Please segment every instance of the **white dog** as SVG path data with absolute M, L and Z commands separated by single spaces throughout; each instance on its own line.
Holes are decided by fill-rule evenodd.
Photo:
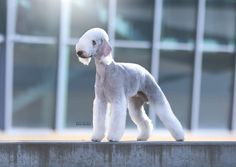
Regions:
M 124 133 L 126 118 L 126 111 L 128 107 L 130 117 L 137 126 L 139 133 L 137 140 L 144 141 L 148 139 L 153 128 L 151 121 L 146 114 L 142 105 L 147 101 L 152 107 L 156 108 L 156 113 L 166 127 L 177 141 L 184 141 L 184 132 L 180 123 L 174 114 L 165 96 L 151 74 L 146 69 L 139 65 L 128 63 L 118 63 L 113 60 L 111 52 L 111 47 L 109 44 L 109 38 L 107 34 L 103 29 L 98 28 L 94 28 L 87 31 L 80 39 L 76 46 L 76 53 L 80 61 L 84 64 L 88 65 L 92 57 L 94 57 L 96 66 L 95 98 L 93 105 L 93 128 L 92 141 L 101 141 L 105 135 L 105 121 L 108 102 L 111 104 L 111 111 L 108 123 L 107 132 L 107 139 L 110 141 L 119 141 Z

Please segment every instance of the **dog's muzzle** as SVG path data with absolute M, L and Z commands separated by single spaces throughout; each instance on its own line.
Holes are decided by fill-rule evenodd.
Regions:
M 79 51 L 76 53 L 78 57 L 79 56 L 81 58 L 88 58 L 92 57 L 92 55 L 88 56 L 85 56 L 85 55 L 83 51 Z

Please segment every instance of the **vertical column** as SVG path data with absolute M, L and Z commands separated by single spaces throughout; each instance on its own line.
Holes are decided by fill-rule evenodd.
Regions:
M 200 99 L 201 83 L 202 63 L 202 56 L 203 48 L 202 46 L 204 38 L 204 32 L 205 20 L 206 0 L 199 0 L 198 5 L 197 25 L 196 37 L 195 56 L 194 68 L 193 83 L 192 105 L 191 122 L 191 129 L 194 130 L 198 129 L 199 117 L 199 111 Z
M 153 31 L 152 51 L 151 66 L 151 72 L 155 79 L 158 81 L 159 75 L 159 67 L 160 51 L 161 35 L 162 19 L 163 1 L 164 0 L 155 0 L 154 13 Z M 150 107 L 150 111 L 149 116 L 152 121 L 155 128 L 156 122 L 156 115 L 154 109 Z
M 14 54 L 14 40 L 13 42 L 15 31 L 15 24 L 16 10 L 17 4 L 15 0 L 7 0 L 7 10 L 6 29 L 6 45 L 5 72 L 5 90 L 4 94 L 5 100 L 5 115 L 4 119 L 5 119 L 4 125 L 4 129 L 9 131 L 12 125 L 12 124 L 13 98 L 13 66 L 14 60 L 13 62 Z
M 117 0 L 109 0 L 108 11 L 108 34 L 110 39 L 110 43 L 112 47 L 114 47 L 115 39 L 115 26 L 116 18 L 115 20 L 116 16 L 116 10 Z
M 4 102 L 5 103 L 4 93 L 5 89 L 5 49 L 4 49 L 0 46 L 0 129 L 4 129 L 4 125 L 5 119 L 4 120 L 5 114 L 5 107 L 3 106 L 5 106 Z M 0 34 L 0 45 L 2 44 L 2 46 L 5 42 L 4 41 L 4 37 Z
M 5 31 L 3 36 L 3 34 L 0 34 L 0 130 L 2 130 L 4 129 L 5 117 L 5 100 L 4 96 L 5 86 L 5 55 L 5 38 L 6 32 Z M 1 3 L 6 10 L 6 1 L 2 1 L 5 3 Z M 5 26 L 5 19 L 7 18 L 4 18 L 4 23 L 2 20 L 2 22 Z
M 236 132 L 236 45 L 235 43 L 234 54 L 235 54 L 234 61 L 234 67 L 235 65 L 234 69 L 235 67 L 234 72 L 234 86 L 233 90 L 234 88 L 233 97 L 233 101 L 232 112 L 231 127 L 230 127 L 233 132 Z M 235 34 L 236 32 L 236 25 L 235 27 Z
M 56 104 L 55 125 L 55 129 L 58 130 L 62 130 L 64 126 L 65 122 L 65 117 L 67 105 L 67 99 L 68 79 L 68 72 L 69 60 L 67 50 L 68 52 L 67 46 L 67 42 L 69 34 L 69 19 L 70 21 L 69 12 L 69 8 L 70 0 L 60 0 L 60 13 L 59 28 L 58 49 L 58 65 L 57 86 L 57 91 Z
M 235 60 L 235 64 L 234 62 L 235 67 L 233 68 L 235 68 L 234 75 L 234 85 L 233 100 L 233 108 L 232 112 L 231 127 L 232 131 L 236 132 L 236 58 L 234 58 Z M 236 52 L 236 47 L 235 50 Z

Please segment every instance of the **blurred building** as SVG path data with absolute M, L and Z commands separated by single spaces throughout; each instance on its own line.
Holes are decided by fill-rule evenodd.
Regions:
M 92 119 L 92 104 L 94 96 L 95 67 L 93 62 L 90 66 L 84 66 L 78 62 L 75 52 L 74 46 L 79 37 L 88 29 L 94 27 L 104 28 L 109 34 L 114 56 L 117 61 L 138 63 L 148 69 L 155 77 L 169 100 L 173 110 L 186 129 L 193 130 L 220 130 L 227 131 L 236 130 L 236 80 L 235 65 L 236 9 L 236 1 L 232 0 L 0 0 L 0 126 L 3 131 L 23 129 L 27 128 L 35 130 L 61 130 L 85 128 L 90 128 Z M 146 109 L 158 129 L 163 127 L 160 122 L 146 106 Z M 127 124 L 129 128 L 134 128 L 135 126 L 128 117 Z

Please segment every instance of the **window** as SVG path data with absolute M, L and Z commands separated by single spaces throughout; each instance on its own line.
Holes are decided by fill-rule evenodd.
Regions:
M 6 25 L 6 1 L 5 0 L 1 0 L 0 3 L 0 35 L 1 33 L 4 34 L 5 33 Z
M 116 27 L 116 39 L 129 40 L 135 40 L 150 41 L 152 40 L 153 24 L 153 20 L 154 8 L 153 10 L 154 5 L 154 1 L 152 0 L 147 3 L 147 1 L 145 0 L 120 0 L 118 1 L 117 2 L 117 6 Z
M 202 79 L 200 109 L 200 123 L 199 121 L 200 128 L 211 128 L 228 129 L 231 115 L 232 105 L 233 86 L 234 66 L 234 55 L 227 53 L 205 53 L 203 58 Z
M 161 41 L 166 45 L 174 45 L 174 44 L 178 45 L 178 43 L 184 43 L 189 45 L 193 48 L 194 43 L 195 41 L 196 25 L 197 5 L 197 1 L 193 0 L 181 0 L 179 1 L 165 0 L 163 6 L 162 28 Z
M 191 105 L 192 95 L 192 88 L 194 56 L 194 49 L 196 29 L 197 9 L 197 1 L 193 1 L 183 0 L 177 2 L 169 0 L 165 0 L 163 3 L 162 26 L 161 39 L 161 45 L 159 71 L 159 82 L 160 86 L 167 97 L 173 110 L 173 111 L 180 120 L 180 121 L 185 128 L 190 128 Z
M 70 12 L 71 17 L 70 22 L 70 36 L 75 38 L 79 38 L 85 31 L 91 28 L 97 27 L 105 29 L 107 28 L 108 12 L 108 8 L 107 10 L 108 4 L 108 0 L 95 0 L 97 1 L 91 0 L 71 0 L 71 6 L 70 4 L 71 10 L 71 14 Z
M 51 1 L 45 0 L 23 0 L 19 1 L 19 0 L 17 2 L 17 7 L 16 28 L 16 33 L 21 34 L 28 35 L 32 35 L 41 36 L 39 35 L 48 36 L 56 36 L 58 32 L 59 14 L 59 5 L 58 0 L 49 0 Z
M 13 102 L 13 127 L 45 127 L 52 128 L 54 120 L 56 88 L 56 78 L 57 62 L 56 47 L 53 45 L 24 44 L 23 44 L 17 43 L 16 42 L 14 50 L 14 64 L 13 91 L 14 95 Z
M 205 32 L 205 36 L 204 45 L 206 50 L 210 49 L 216 51 L 220 49 L 233 50 L 235 43 L 235 39 L 236 33 L 235 29 L 236 25 L 236 2 L 227 0 L 226 1 L 218 0 L 208 0 L 206 6 L 206 11 Z
M 199 122 L 200 128 L 208 128 L 229 129 L 232 113 L 233 84 L 234 77 L 235 61 L 235 49 L 235 32 L 236 14 L 235 10 L 236 4 L 234 1 L 224 1 L 216 0 L 218 1 L 208 0 L 206 4 L 206 17 L 205 24 L 204 45 L 204 49 L 202 71 L 202 75 L 200 109 L 200 118 Z
M 173 111 L 176 115 L 182 124 L 185 128 L 189 128 L 189 123 L 191 111 L 192 84 L 193 74 L 193 52 L 183 51 L 161 51 L 160 62 L 159 80 L 159 84 L 164 93 L 169 101 Z
M 93 60 L 89 66 L 85 66 L 79 62 L 77 57 L 75 53 L 74 45 L 69 48 L 68 54 L 70 63 L 69 65 L 68 86 L 68 99 L 66 117 L 66 127 L 72 128 L 81 127 L 92 127 L 92 113 L 94 94 L 95 72 L 95 66 Z M 70 38 L 78 38 L 87 30 L 91 28 L 98 27 L 102 28 L 106 30 L 108 18 L 108 0 L 100 0 L 96 1 L 88 0 L 83 0 L 79 1 L 75 0 L 71 0 L 70 9 L 71 7 L 70 16 Z
M 120 62 L 124 62 L 135 63 L 141 65 L 146 68 L 146 69 L 150 71 L 151 59 L 151 49 L 143 49 L 137 48 L 139 49 L 133 48 L 115 48 L 115 53 L 114 51 L 115 59 L 116 61 Z
M 67 108 L 66 123 L 66 127 L 74 127 L 78 126 L 83 127 L 91 126 L 92 124 L 92 112 L 94 95 L 95 71 L 95 66 L 94 61 L 91 61 L 90 65 L 86 66 L 79 62 L 74 50 L 74 46 L 69 48 L 69 54 L 68 54 L 70 61 L 69 75 L 68 94 L 68 103 Z

